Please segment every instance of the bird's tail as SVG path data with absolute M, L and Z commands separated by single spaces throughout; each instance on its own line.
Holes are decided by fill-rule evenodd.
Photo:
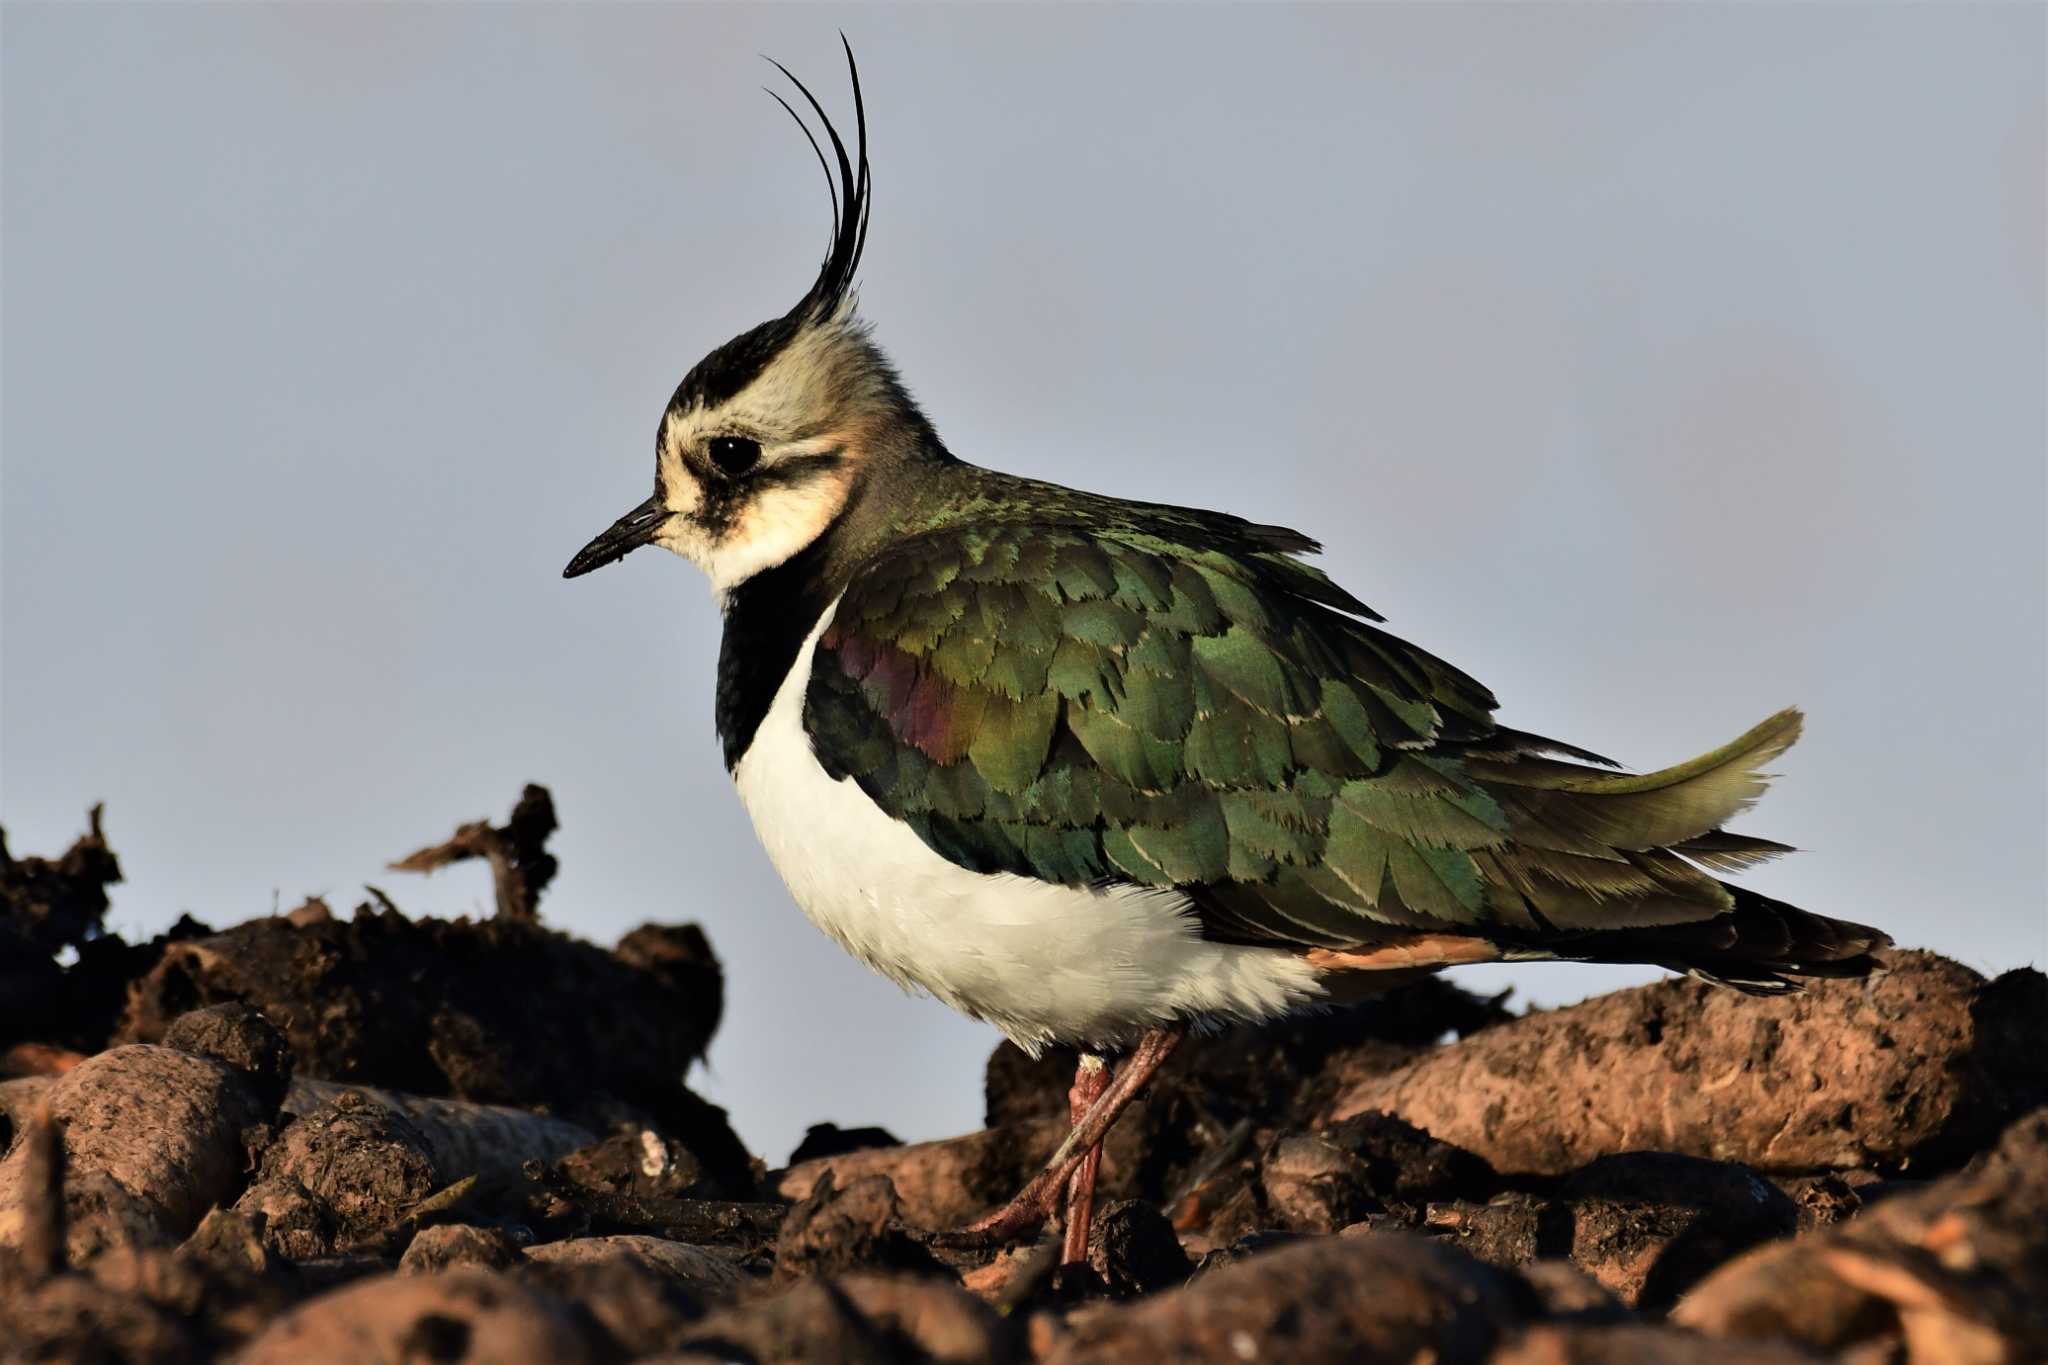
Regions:
M 1754 994 L 1779 994 L 1796 991 L 1802 977 L 1852 978 L 1865 976 L 1880 966 L 1873 953 L 1892 944 L 1889 936 L 1876 928 L 1809 912 L 1743 887 L 1723 884 L 1735 903 L 1732 910 L 1715 918 L 1687 923 L 1596 931 L 1524 951 L 1510 951 L 1507 958 L 1540 958 L 1575 961 L 1652 964 Z
M 1640 775 L 1618 774 L 1521 753 L 1472 766 L 1506 811 L 1515 843 L 1479 855 L 1495 871 L 1496 894 L 1544 927 L 1508 950 L 1508 957 L 1651 964 L 1754 992 L 1773 993 L 1796 989 L 1796 977 L 1864 976 L 1877 965 L 1871 954 L 1891 941 L 1879 929 L 1815 914 L 1719 879 L 1789 850 L 1785 844 L 1727 831 L 1724 823 L 1756 802 L 1769 781 L 1762 769 L 1797 741 L 1803 724 L 1800 712 L 1787 708 L 1721 747 L 1670 768 Z

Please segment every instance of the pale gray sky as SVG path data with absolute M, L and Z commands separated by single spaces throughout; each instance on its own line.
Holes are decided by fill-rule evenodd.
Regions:
M 1090 8 L 6 5 L 4 39 L 0 814 L 16 851 L 61 850 L 99 799 L 127 873 L 113 923 L 141 936 L 188 910 L 219 925 L 375 880 L 413 912 L 475 913 L 490 897 L 481 868 L 414 882 L 381 866 L 464 819 L 504 814 L 525 779 L 551 785 L 564 821 L 550 920 L 607 943 L 644 919 L 701 919 L 730 972 L 728 1017 L 699 1083 L 772 1161 L 820 1118 L 929 1137 L 979 1122 L 979 1066 L 996 1035 L 869 975 L 806 925 L 777 883 L 721 773 L 710 719 L 717 616 L 694 569 L 651 551 L 585 581 L 557 576 L 575 548 L 646 494 L 655 419 L 675 380 L 704 350 L 792 303 L 814 272 L 828 213 L 811 153 L 760 87 L 772 53 L 845 110 L 836 29 L 851 36 L 866 75 L 876 187 L 865 309 L 950 444 L 967 459 L 1128 495 L 1210 504 L 1322 536 L 1330 569 L 1406 634 L 1487 680 L 1511 721 L 1654 767 L 1714 746 L 1789 701 L 1809 707 L 1810 731 L 1749 828 L 1810 849 L 1755 876 L 1762 889 L 1997 969 L 2044 957 L 2044 11 L 2040 5 Z M 1555 1003 L 1655 973 L 1530 966 L 1467 976 Z

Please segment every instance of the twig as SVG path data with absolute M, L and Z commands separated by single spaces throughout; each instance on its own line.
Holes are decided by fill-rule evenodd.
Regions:
M 502 918 L 537 921 L 539 896 L 558 870 L 557 860 L 543 846 L 558 826 L 549 791 L 540 785 L 528 783 L 505 825 L 496 828 L 483 820 L 461 825 L 448 841 L 415 852 L 389 865 L 392 870 L 427 873 L 452 863 L 477 858 L 488 859 L 493 871 L 497 913 Z

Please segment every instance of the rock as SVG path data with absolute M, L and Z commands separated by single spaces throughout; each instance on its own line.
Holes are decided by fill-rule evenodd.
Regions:
M 587 1320 L 581 1321 L 551 1296 L 533 1290 L 499 1273 L 474 1268 L 410 1276 L 385 1275 L 364 1279 L 306 1301 L 275 1321 L 237 1356 L 237 1365 L 298 1365 L 307 1361 L 348 1361 L 363 1365 L 411 1365 L 415 1362 L 492 1362 L 507 1365 L 577 1365 L 610 1357 L 610 1346 Z
M 293 1072 L 293 1055 L 284 1034 L 260 1013 L 238 1001 L 190 1011 L 174 1020 L 165 1033 L 162 1044 L 194 1055 L 212 1058 L 238 1074 L 268 1111 L 274 1112 L 284 1099 Z
M 887 1176 L 872 1175 L 853 1180 L 841 1191 L 832 1172 L 827 1170 L 804 1199 L 789 1210 L 776 1245 L 775 1264 L 778 1275 L 787 1279 L 807 1275 L 828 1276 L 858 1269 L 947 1273 L 928 1250 L 903 1230 L 897 1198 Z
M 1344 1362 L 1366 1359 L 1482 1360 L 1502 1338 L 1522 1326 L 1529 1294 L 1505 1273 L 1432 1242 L 1404 1234 L 1311 1239 L 1202 1275 L 1186 1287 L 1148 1298 L 1116 1313 L 1090 1318 L 1053 1345 L 1047 1364 L 1069 1365 L 1130 1360 Z
M 981 1302 L 953 1285 L 910 1277 L 857 1274 L 834 1280 L 807 1280 L 770 1299 L 716 1311 L 691 1328 L 675 1361 L 749 1361 L 761 1365 L 797 1365 L 801 1362 L 828 1361 L 862 1365 L 902 1362 L 932 1362 L 936 1365 L 1003 1365 L 1022 1356 L 1013 1331 Z
M 1512 1021 L 1346 1086 L 1323 1111 L 1325 1125 L 1374 1109 L 1393 1113 L 1509 1172 L 1560 1174 L 1601 1156 L 1630 1150 L 1661 1150 L 1788 1172 L 1955 1161 L 1986 1141 L 2011 1117 L 2048 1098 L 2048 1051 L 2038 1046 L 2038 1023 L 2048 1010 L 2048 978 L 2027 969 L 1988 982 L 1962 965 L 1922 951 L 1885 954 L 1890 971 L 1868 980 L 1817 980 L 1800 994 L 1758 998 L 1678 978 Z
M 739 1292 L 747 1281 L 732 1260 L 705 1248 L 646 1235 L 613 1235 L 538 1244 L 525 1250 L 526 1262 L 558 1265 L 575 1264 L 604 1264 L 621 1260 L 636 1262 L 687 1288 L 703 1299 L 727 1298 Z
M 420 1229 L 413 1237 L 399 1261 L 398 1273 L 404 1275 L 433 1273 L 460 1267 L 500 1270 L 522 1263 L 522 1251 L 516 1239 L 502 1229 L 462 1224 L 440 1224 Z
M 171 1245 L 184 1238 L 213 1204 L 231 1202 L 240 1189 L 247 1161 L 243 1134 L 260 1123 L 264 1110 L 240 1079 L 218 1063 L 164 1047 L 130 1045 L 85 1060 L 39 1092 L 62 1133 L 64 1185 L 70 1253 L 74 1262 L 111 1243 Z M 0 1246 L 16 1246 L 22 1233 L 28 1143 L 20 1143 L 0 1166 Z
M 332 1105 L 292 1121 L 265 1151 L 259 1176 L 235 1205 L 238 1212 L 264 1215 L 264 1240 L 272 1252 L 294 1261 L 332 1255 L 385 1236 L 438 1187 L 432 1152 L 425 1138 L 400 1115 L 349 1092 L 343 1092 Z
M 1195 1269 L 1166 1218 L 1151 1205 L 1126 1199 L 1095 1210 L 1087 1259 L 1111 1297 L 1121 1299 L 1135 1297 L 1180 1286 L 1187 1281 Z

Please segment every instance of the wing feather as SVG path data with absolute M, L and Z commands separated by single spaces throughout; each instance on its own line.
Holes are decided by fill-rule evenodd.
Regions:
M 1736 903 L 1713 873 L 1743 868 L 1784 848 L 1720 829 L 1763 790 L 1761 768 L 1798 736 L 1798 713 L 1786 712 L 1689 764 L 1642 776 L 1603 772 L 1599 755 L 1493 724 L 1493 694 L 1454 667 L 1380 629 L 1363 605 L 1293 555 L 1309 542 L 1271 528 L 1207 529 L 1199 539 L 1168 518 L 1157 525 L 957 525 L 918 536 L 867 567 L 846 590 L 815 655 L 804 715 L 818 760 L 907 824 L 938 854 L 967 867 L 1077 885 L 1113 881 L 1182 891 L 1214 935 L 1245 941 L 1339 948 L 1367 943 L 1391 930 L 1475 926 L 1525 941 L 1713 919 Z

